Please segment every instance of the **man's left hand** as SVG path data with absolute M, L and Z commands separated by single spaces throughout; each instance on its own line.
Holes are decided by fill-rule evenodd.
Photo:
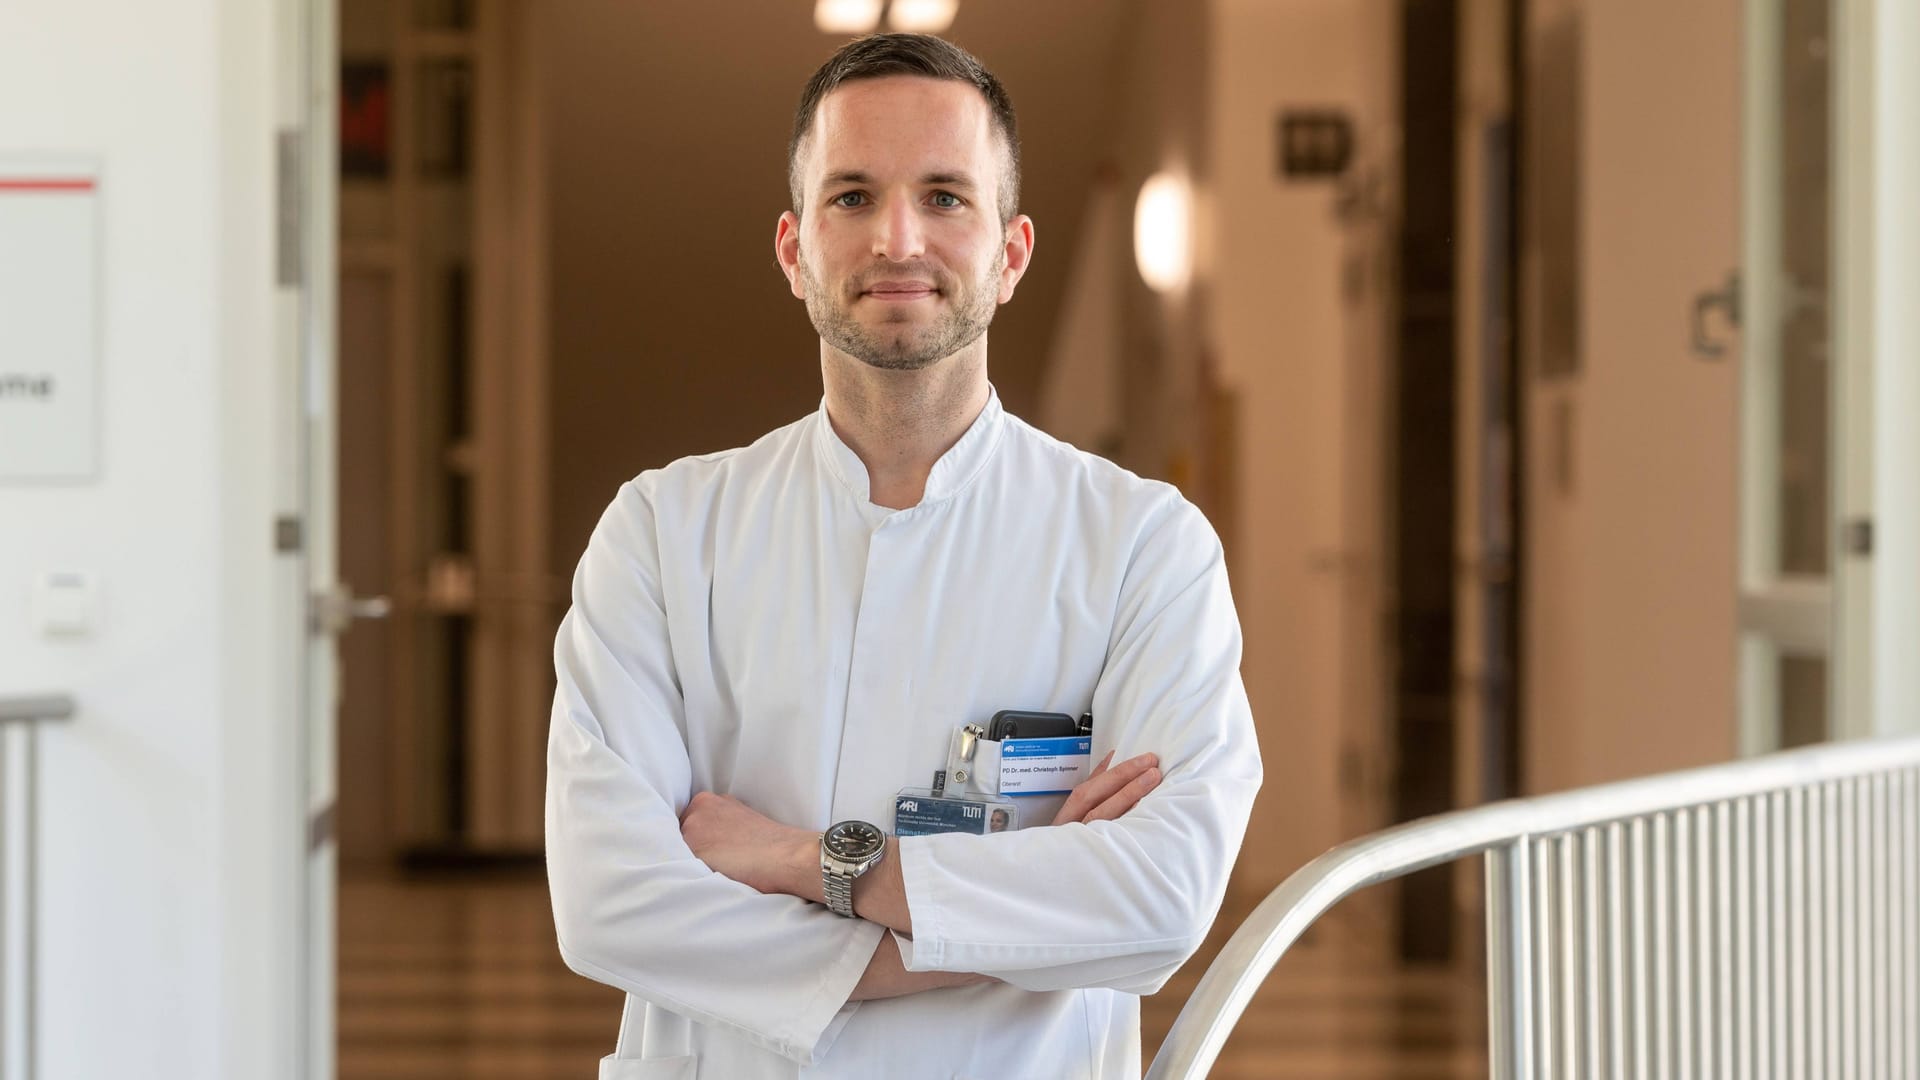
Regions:
M 680 823 L 683 837 L 695 856 L 715 871 L 764 893 L 784 893 L 802 896 L 818 892 L 819 834 L 774 821 L 731 796 L 697 791 L 691 799 Z

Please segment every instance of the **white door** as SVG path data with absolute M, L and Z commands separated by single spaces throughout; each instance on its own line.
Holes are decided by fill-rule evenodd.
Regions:
M 1911 663 L 1876 663 L 1874 658 L 1903 655 L 1899 640 L 1912 624 L 1913 494 L 1900 486 L 1896 469 L 1876 488 L 1876 443 L 1911 441 L 1912 356 L 1901 354 L 1892 338 L 1913 328 L 1906 299 L 1888 286 L 1920 262 L 1908 224 L 1914 138 L 1881 107 L 1904 96 L 1887 78 L 1900 40 L 1913 34 L 1916 21 L 1904 0 L 1749 0 L 1746 10 L 1741 395 L 1740 739 L 1746 754 L 1895 729 Z

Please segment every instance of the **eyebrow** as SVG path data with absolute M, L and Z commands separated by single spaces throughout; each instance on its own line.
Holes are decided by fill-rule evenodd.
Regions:
M 957 171 L 935 171 L 923 175 L 920 179 L 920 184 L 972 189 L 979 187 L 968 173 Z M 846 184 L 857 184 L 868 185 L 874 182 L 871 175 L 859 170 L 835 170 L 824 178 L 824 186 L 830 187 Z

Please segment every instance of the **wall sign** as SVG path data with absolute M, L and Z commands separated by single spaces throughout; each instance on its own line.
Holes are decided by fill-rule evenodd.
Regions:
M 0 157 L 0 483 L 91 480 L 97 469 L 97 416 L 99 245 L 97 166 L 85 161 Z
M 1327 108 L 1299 108 L 1283 110 L 1278 120 L 1277 139 L 1280 176 L 1289 180 L 1306 180 L 1337 177 L 1345 172 L 1352 160 L 1354 149 L 1354 124 L 1350 115 L 1343 110 Z

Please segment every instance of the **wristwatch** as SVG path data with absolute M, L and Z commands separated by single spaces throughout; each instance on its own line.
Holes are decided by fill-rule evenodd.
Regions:
M 828 908 L 842 917 L 853 917 L 853 881 L 881 862 L 886 852 L 886 835 L 872 824 L 855 819 L 834 824 L 822 836 L 820 850 L 824 892 Z

